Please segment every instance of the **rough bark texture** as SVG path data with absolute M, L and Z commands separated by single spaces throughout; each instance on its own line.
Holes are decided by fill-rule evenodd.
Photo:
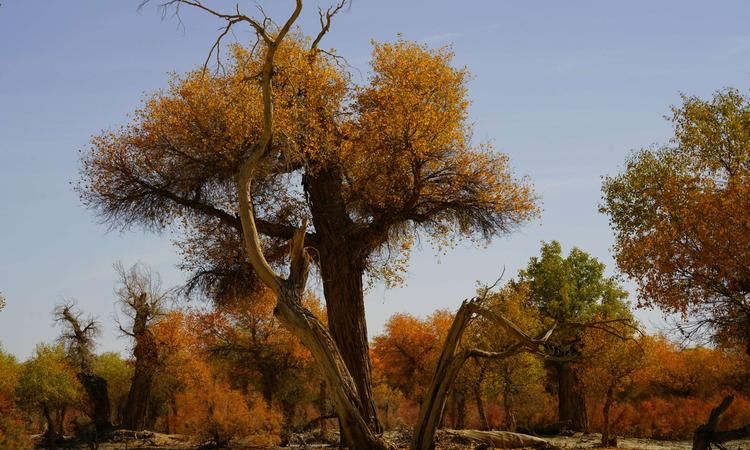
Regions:
M 571 430 L 581 432 L 589 432 L 589 426 L 585 398 L 583 390 L 582 381 L 578 372 L 571 364 L 567 363 L 560 363 L 555 365 L 558 384 L 558 413 L 560 422 L 569 423 Z
M 135 368 L 123 415 L 123 427 L 132 430 L 142 430 L 146 424 L 150 396 L 156 369 L 156 362 L 158 358 L 157 344 L 153 335 L 148 328 L 147 317 L 147 311 L 137 310 L 133 328 L 133 333 L 136 343 L 133 353 L 135 361 Z
M 376 415 L 377 411 L 372 391 L 371 368 L 364 302 L 364 295 L 362 279 L 364 271 L 363 242 L 356 242 L 356 226 L 350 218 L 341 194 L 342 190 L 340 173 L 333 169 L 327 169 L 306 177 L 306 189 L 309 195 L 312 215 L 315 228 L 320 240 L 317 246 L 320 270 L 324 289 L 330 332 L 356 385 L 362 413 L 372 428 L 377 432 L 383 431 Z
M 280 292 L 275 314 L 278 319 L 299 338 L 302 342 L 311 352 L 320 366 L 331 391 L 331 399 L 337 412 L 341 426 L 341 431 L 344 442 L 355 443 L 353 448 L 365 450 L 384 450 L 388 447 L 369 425 L 361 413 L 361 407 L 355 385 L 331 336 L 319 320 L 301 305 L 301 293 L 285 285 Z
M 97 433 L 101 434 L 112 428 L 111 417 L 111 411 L 109 398 L 107 381 L 100 376 L 83 372 L 78 374 L 78 378 L 87 394 L 91 405 L 94 424 Z

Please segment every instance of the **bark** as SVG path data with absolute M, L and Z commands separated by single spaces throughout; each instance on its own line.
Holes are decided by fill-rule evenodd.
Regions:
M 321 368 L 331 392 L 331 399 L 337 412 L 341 426 L 341 431 L 344 442 L 354 443 L 356 449 L 369 450 L 384 450 L 388 447 L 370 426 L 361 412 L 361 407 L 355 384 L 330 334 L 318 319 L 301 305 L 301 292 L 284 284 L 279 293 L 278 302 L 274 312 L 282 324 L 301 340 L 313 355 Z
M 711 448 L 711 444 L 721 444 L 730 441 L 750 437 L 750 424 L 734 430 L 716 431 L 721 415 L 728 409 L 732 402 L 734 397 L 730 395 L 725 397 L 719 405 L 711 411 L 709 418 L 707 423 L 697 428 L 694 434 L 692 450 L 707 450 Z
M 94 424 L 97 434 L 101 434 L 112 428 L 111 417 L 111 411 L 108 390 L 107 381 L 100 376 L 81 372 L 78 374 L 78 378 L 87 394 L 93 410 L 92 413 Z
M 417 423 L 414 430 L 413 440 L 411 446 L 412 450 L 431 450 L 434 445 L 434 436 L 442 418 L 448 391 L 453 384 L 461 368 L 470 355 L 466 352 L 455 353 L 465 329 L 471 319 L 473 302 L 464 302 L 457 312 L 446 339 L 428 390 L 421 406 Z
M 601 443 L 603 447 L 609 446 L 610 440 L 610 411 L 613 401 L 613 389 L 610 387 L 607 392 L 606 399 L 603 408 L 603 423 L 602 436 Z
M 459 430 L 465 428 L 466 407 L 466 399 L 464 393 L 457 390 L 454 395 L 455 402 L 454 419 L 454 428 Z
M 506 430 L 512 432 L 516 431 L 516 423 L 515 416 L 513 408 L 513 404 L 510 390 L 509 386 L 506 382 L 506 389 L 504 389 L 503 399 L 504 415 L 504 425 Z
M 557 364 L 556 366 L 558 385 L 558 413 L 560 422 L 569 423 L 572 430 L 579 432 L 589 432 L 589 427 L 585 399 L 582 382 L 580 375 L 575 367 L 568 362 Z
M 475 387 L 474 394 L 478 414 L 480 430 L 488 430 L 490 429 L 485 410 L 482 395 L 481 384 L 477 382 L 477 386 Z
M 143 325 L 143 332 L 138 332 L 142 330 L 138 326 L 134 327 L 134 334 L 136 338 L 136 345 L 134 349 L 135 368 L 123 415 L 123 426 L 127 429 L 138 431 L 145 428 L 153 381 L 156 372 L 157 350 L 157 345 L 153 336 Z
M 43 414 L 47 423 L 46 441 L 47 441 L 48 448 L 53 449 L 57 448 L 58 433 L 56 431 L 54 421 L 50 410 L 48 405 L 44 404 L 42 408 L 43 410 Z
M 361 412 L 375 432 L 381 432 L 382 428 L 377 417 L 377 411 L 372 390 L 371 365 L 369 357 L 369 346 L 364 303 L 364 295 L 362 278 L 365 269 L 364 260 L 364 242 L 357 242 L 356 226 L 350 218 L 342 196 L 341 175 L 336 169 L 325 169 L 306 177 L 305 185 L 310 199 L 310 207 L 314 224 L 319 240 L 317 247 L 320 268 L 327 310 L 329 330 L 355 383 L 360 402 Z
M 324 417 L 329 415 L 328 400 L 328 393 L 327 386 L 324 380 L 319 383 L 319 394 L 317 402 L 317 406 L 318 412 L 320 417 Z M 325 420 L 320 420 L 320 428 L 323 432 L 327 430 L 327 424 Z

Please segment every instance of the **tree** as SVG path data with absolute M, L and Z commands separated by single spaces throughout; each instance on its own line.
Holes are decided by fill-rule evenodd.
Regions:
M 577 248 L 573 248 L 567 257 L 563 257 L 560 244 L 556 241 L 542 244 L 541 256 L 531 258 L 526 269 L 520 271 L 517 283 L 528 290 L 529 300 L 546 320 L 556 322 L 559 328 L 554 337 L 554 343 L 558 345 L 557 354 L 564 357 L 556 361 L 548 360 L 548 366 L 556 378 L 558 401 L 558 414 L 560 422 L 568 423 L 574 431 L 588 431 L 588 421 L 584 389 L 579 368 L 575 363 L 581 358 L 583 350 L 582 334 L 587 325 L 608 329 L 607 323 L 622 321 L 629 322 L 632 317 L 626 302 L 627 294 L 614 277 L 604 277 L 605 266 L 595 258 Z
M 449 328 L 452 318 L 452 314 L 446 311 L 437 311 L 427 318 L 423 319 L 407 314 L 395 314 L 386 322 L 383 333 L 374 337 L 372 343 L 372 352 L 375 371 L 389 386 L 399 389 L 406 397 L 415 402 L 421 403 L 438 359 L 441 345 L 444 340 L 447 329 L 443 329 L 446 322 Z M 442 320 L 446 316 L 448 320 Z
M 592 356 L 587 359 L 583 375 L 584 383 L 589 390 L 604 397 L 604 401 L 602 409 L 603 420 L 601 444 L 603 448 L 611 446 L 610 431 L 611 431 L 610 414 L 613 404 L 629 385 L 634 383 L 633 375 L 644 367 L 646 350 L 643 345 L 649 345 L 648 338 L 642 337 L 638 340 L 630 338 L 626 339 L 598 330 L 590 330 L 584 337 L 587 347 L 592 350 Z M 633 333 L 623 329 L 623 335 L 627 336 Z
M 312 366 L 312 357 L 296 337 L 287 331 L 272 315 L 276 301 L 271 290 L 261 289 L 249 296 L 220 305 L 213 312 L 196 316 L 195 323 L 201 339 L 202 349 L 216 362 L 223 364 L 231 375 L 236 385 L 260 391 L 268 406 L 279 403 L 284 414 L 284 435 L 294 427 L 299 404 L 302 399 L 314 397 L 322 380 Z M 303 299 L 303 304 L 323 321 L 325 313 L 321 308 L 319 300 L 308 292 Z
M 16 409 L 15 394 L 18 384 L 21 367 L 14 356 L 4 351 L 0 345 L 0 448 L 11 450 L 24 450 L 29 448 L 33 445 L 29 437 L 26 433 L 25 427 L 22 418 Z
M 94 373 L 93 366 L 95 339 L 100 332 L 99 325 L 92 317 L 84 319 L 82 312 L 76 309 L 74 303 L 67 303 L 57 307 L 54 312 L 55 321 L 62 326 L 63 330 L 59 340 L 78 369 L 77 377 L 86 391 L 91 407 L 90 415 L 93 420 L 97 433 L 102 433 L 112 427 L 111 418 L 110 401 L 108 391 L 107 380 Z
M 22 407 L 31 412 L 41 413 L 47 423 L 46 440 L 50 448 L 55 448 L 58 438 L 63 434 L 64 420 L 67 410 L 78 402 L 80 397 L 80 385 L 77 379 L 74 368 L 71 366 L 63 347 L 40 344 L 35 349 L 32 358 L 24 363 L 18 380 L 16 394 Z
M 681 314 L 686 323 L 679 327 L 689 339 L 709 335 L 719 344 L 740 346 L 750 353 L 750 100 L 734 88 L 715 92 L 710 100 L 684 96 L 681 106 L 672 108 L 674 136 L 670 144 L 654 149 L 643 149 L 629 157 L 622 174 L 604 178 L 601 211 L 609 216 L 616 238 L 614 249 L 618 268 L 639 283 L 639 306 L 659 306 L 664 312 Z
M 277 270 L 287 254 L 283 249 L 303 222 L 313 224 L 303 235 L 322 279 L 330 332 L 355 383 L 359 409 L 373 429 L 379 430 L 372 394 L 363 293 L 363 275 L 392 277 L 400 273 L 391 262 L 403 262 L 419 232 L 442 244 L 459 237 L 489 238 L 510 232 L 536 215 L 535 197 L 527 181 L 513 177 L 507 156 L 484 146 L 473 146 L 468 118 L 467 71 L 451 67 L 452 54 L 446 49 L 432 50 L 418 44 L 400 40 L 392 44 L 375 44 L 371 75 L 365 86 L 356 86 L 336 55 L 317 46 L 329 27 L 332 16 L 344 3 L 321 14 L 324 29 L 312 39 L 289 33 L 303 7 L 300 0 L 285 25 L 274 28 L 239 13 L 224 15 L 197 1 L 168 1 L 169 5 L 197 7 L 226 21 L 227 31 L 235 24 L 250 24 L 260 43 L 250 49 L 235 48 L 225 74 L 210 75 L 203 69 L 173 80 L 168 89 L 149 98 L 130 126 L 98 136 L 83 160 L 79 189 L 85 204 L 99 213 L 111 226 L 141 225 L 155 230 L 177 221 L 185 226 L 181 248 L 186 255 L 185 266 L 196 270 L 195 284 L 214 293 L 251 286 L 266 275 L 240 249 L 249 235 L 242 203 L 247 201 L 266 261 Z
M 118 262 L 115 267 L 121 280 L 116 293 L 122 312 L 127 319 L 127 325 L 119 324 L 120 331 L 134 341 L 133 354 L 135 366 L 130 388 L 123 415 L 123 426 L 132 430 L 141 430 L 145 426 L 153 383 L 159 360 L 158 346 L 151 328 L 163 313 L 166 302 L 171 295 L 171 291 L 162 289 L 159 276 L 144 265 L 137 264 L 127 269 Z
M 2 311 L 6 305 L 6 299 L 4 295 L 0 292 L 0 311 Z
M 542 383 L 544 375 L 544 360 L 534 355 L 520 354 L 500 360 L 484 360 L 476 362 L 486 367 L 490 383 L 502 397 L 504 417 L 504 429 L 514 432 L 519 424 L 529 428 L 528 418 L 521 410 L 541 406 L 533 399 L 539 399 L 542 394 L 538 388 Z M 496 314 L 504 316 L 521 328 L 531 333 L 539 333 L 542 329 L 543 325 L 538 308 L 529 301 L 529 285 L 510 283 L 488 298 L 486 307 Z M 487 347 L 492 346 L 499 347 L 511 345 L 515 339 L 501 328 L 493 327 L 481 327 L 475 337 Z

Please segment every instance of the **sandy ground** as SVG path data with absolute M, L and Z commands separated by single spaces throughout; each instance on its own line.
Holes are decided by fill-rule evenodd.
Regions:
M 628 438 L 618 437 L 618 449 L 657 450 L 690 450 L 693 444 L 689 441 L 661 441 L 648 439 Z M 548 439 L 552 444 L 565 449 L 586 449 L 597 448 L 601 438 L 601 434 L 588 434 L 586 435 L 577 435 L 569 437 L 552 437 Z M 728 449 L 735 450 L 750 450 L 750 440 L 742 440 L 729 443 L 724 446 Z
M 98 448 L 102 450 L 144 450 L 148 449 L 175 450 L 195 450 L 199 447 L 187 437 L 154 433 L 150 433 L 149 438 L 130 440 L 126 442 L 119 442 L 101 443 Z M 650 450 L 691 450 L 691 441 L 660 441 L 656 440 L 619 437 L 617 449 Z M 573 450 L 600 448 L 598 445 L 601 438 L 599 434 L 577 434 L 573 436 L 546 437 L 551 444 L 561 448 Z M 438 445 L 436 450 L 449 450 L 472 449 L 476 447 L 472 446 L 461 445 L 442 440 Z M 729 450 L 750 450 L 750 440 L 733 441 L 724 446 Z M 283 448 L 290 449 L 310 449 L 337 448 L 337 446 L 320 444 L 312 445 L 296 445 Z M 280 447 L 263 449 L 233 444 L 232 449 L 281 450 Z M 88 449 L 87 445 L 67 448 Z M 396 438 L 391 441 L 396 443 L 400 440 Z

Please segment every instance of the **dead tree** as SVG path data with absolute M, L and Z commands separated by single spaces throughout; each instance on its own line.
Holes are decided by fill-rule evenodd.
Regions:
M 164 304 L 171 295 L 171 291 L 162 289 L 159 276 L 143 265 L 138 263 L 127 270 L 118 262 L 114 267 L 120 277 L 120 285 L 116 291 L 121 310 L 128 320 L 128 325 L 118 324 L 120 331 L 133 340 L 134 372 L 123 415 L 123 427 L 132 430 L 142 430 L 145 426 L 154 378 L 158 368 L 158 346 L 151 328 L 154 322 L 162 315 Z
M 100 333 L 99 324 L 93 318 L 89 317 L 84 319 L 81 312 L 75 308 L 74 303 L 67 303 L 57 307 L 54 312 L 56 321 L 64 328 L 60 340 L 75 363 L 78 369 L 77 376 L 88 396 L 91 408 L 91 414 L 97 435 L 101 434 L 112 428 L 110 404 L 108 391 L 107 380 L 93 372 L 93 352 L 95 344 L 95 337 Z
M 707 423 L 698 427 L 694 433 L 692 450 L 708 450 L 712 449 L 712 444 L 719 449 L 725 448 L 722 444 L 726 442 L 750 437 L 750 424 L 743 427 L 731 430 L 721 431 L 716 431 L 721 416 L 730 406 L 734 398 L 732 395 L 727 395 L 718 406 L 711 411 Z
M 478 358 L 504 359 L 522 352 L 529 352 L 537 354 L 544 354 L 544 345 L 554 330 L 554 326 L 537 338 L 532 338 L 512 322 L 503 316 L 490 311 L 482 306 L 485 295 L 464 302 L 457 312 L 444 344 L 429 388 L 422 403 L 411 446 L 411 450 L 431 450 L 434 446 L 434 437 L 442 418 L 448 393 L 460 371 L 469 358 Z M 500 351 L 490 351 L 474 348 L 460 349 L 461 340 L 470 322 L 479 316 L 487 320 L 489 324 L 501 327 L 509 334 L 515 338 L 515 343 Z

